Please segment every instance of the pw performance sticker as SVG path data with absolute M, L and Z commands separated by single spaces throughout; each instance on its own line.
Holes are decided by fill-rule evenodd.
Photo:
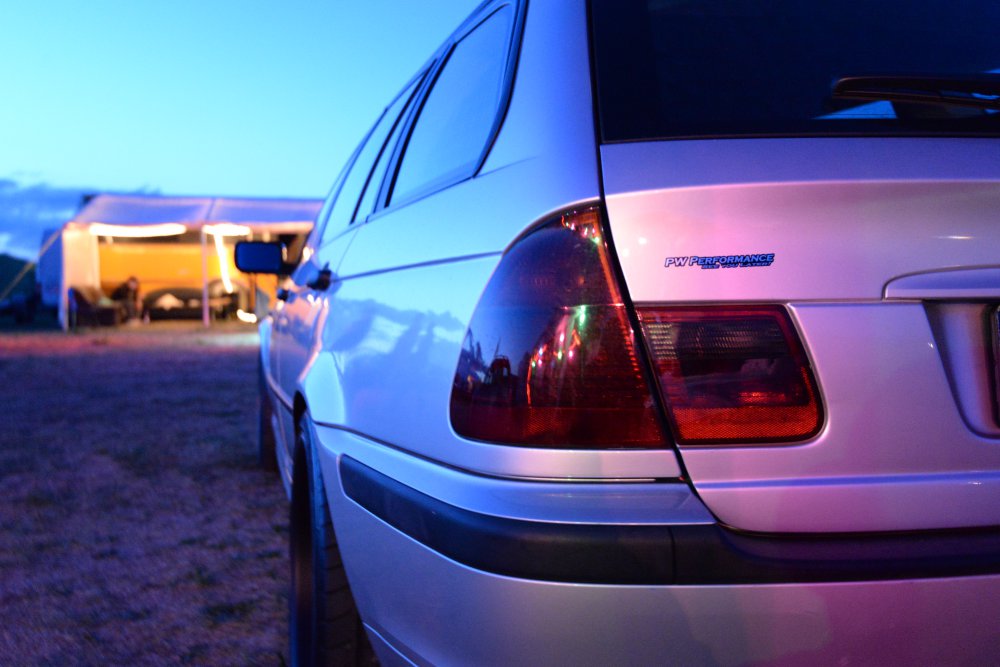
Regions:
M 667 257 L 664 264 L 665 268 L 684 267 L 699 267 L 703 269 L 721 269 L 763 267 L 771 266 L 775 257 L 775 253 L 754 254 L 704 257 L 699 256 Z

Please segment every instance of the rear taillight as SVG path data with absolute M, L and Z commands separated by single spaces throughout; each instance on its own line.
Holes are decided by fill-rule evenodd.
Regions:
M 566 214 L 520 239 L 504 255 L 479 302 L 466 335 L 454 381 L 450 411 L 453 428 L 462 437 L 512 445 L 578 448 L 653 448 L 666 446 L 650 387 L 645 378 L 636 351 L 635 337 L 609 258 L 597 208 Z
M 993 353 L 992 358 L 994 373 L 994 418 L 999 426 L 1000 424 L 1000 307 L 995 307 L 992 311 L 990 317 L 990 325 L 992 332 Z
M 738 306 L 734 307 L 642 307 L 638 313 L 671 420 L 679 444 L 727 444 L 800 441 L 815 435 L 822 424 L 822 410 L 810 365 L 796 331 L 784 308 L 773 306 Z

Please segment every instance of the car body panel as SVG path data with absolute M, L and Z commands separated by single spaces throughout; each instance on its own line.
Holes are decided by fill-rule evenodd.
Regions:
M 1000 203 L 1000 141 L 978 140 L 840 138 L 687 141 L 605 146 L 601 148 L 609 218 L 628 288 L 636 303 L 664 301 L 681 302 L 726 301 L 881 300 L 887 283 L 909 273 L 964 267 L 1000 266 L 1000 227 L 996 224 Z M 665 270 L 666 257 L 729 255 L 747 253 L 774 253 L 772 266 L 716 271 L 687 266 Z
M 1000 164 L 992 153 L 1000 144 L 991 140 L 837 139 L 676 142 L 603 146 L 602 151 L 610 223 L 629 292 L 638 306 L 679 303 L 785 303 L 791 312 L 816 374 L 826 417 L 821 433 L 805 442 L 684 448 L 681 456 L 700 495 L 721 521 L 744 530 L 771 532 L 833 532 L 938 529 L 1000 525 L 1000 427 L 988 412 L 993 400 L 984 328 L 957 330 L 968 318 L 946 306 L 989 296 L 989 278 L 1000 263 Z M 771 257 L 765 265 L 707 270 L 690 257 L 753 254 Z M 914 290 L 918 283 L 937 305 L 929 307 Z M 901 299 L 898 285 L 911 286 Z M 965 350 L 979 361 L 960 358 Z
M 342 392 L 331 386 L 309 405 L 317 421 L 349 429 L 423 457 L 480 473 L 536 478 L 676 478 L 680 473 L 673 450 L 641 451 L 594 451 L 499 446 L 462 439 L 454 433 L 448 417 L 451 388 L 465 330 L 481 291 L 499 257 L 489 256 L 480 259 L 443 263 L 343 280 L 331 305 L 322 345 L 325 354 L 331 355 Z
M 391 470 L 380 457 L 407 458 L 401 453 L 372 455 L 380 446 L 339 430 L 318 428 L 325 483 L 355 600 L 368 624 L 400 655 L 416 665 L 607 664 L 763 664 L 979 664 L 990 661 L 999 645 L 994 626 L 1000 607 L 1000 576 L 868 582 L 757 585 L 676 586 L 613 586 L 546 582 L 500 576 L 470 568 L 438 554 L 376 518 L 344 495 L 337 472 L 337 460 L 342 455 L 358 456 Z M 398 462 L 398 469 L 422 464 Z M 408 476 L 412 482 L 421 478 L 415 470 Z M 392 665 L 393 655 L 379 652 Z
M 345 276 L 503 251 L 528 224 L 576 203 L 595 201 L 601 194 L 590 87 L 584 7 L 571 4 L 539 4 L 532 7 L 532 21 L 525 26 L 516 80 L 502 124 L 479 175 L 433 195 L 374 214 L 357 238 L 339 273 Z M 550 99 L 574 100 L 573 104 L 554 107 L 551 113 L 537 114 L 538 103 Z M 497 192 L 517 192 L 518 197 L 495 197 Z
M 326 301 L 321 292 L 310 287 L 308 283 L 315 279 L 321 269 L 328 268 L 335 273 L 358 229 L 354 228 L 330 234 L 327 241 L 318 247 L 312 244 L 322 240 L 312 237 L 303 254 L 303 261 L 291 277 L 283 282 L 288 298 L 276 300 L 269 319 L 271 323 L 267 331 L 262 330 L 261 335 L 267 337 L 268 371 L 269 386 L 275 399 L 275 417 L 279 425 L 280 441 L 285 446 L 278 451 L 279 468 L 287 485 L 291 484 L 291 464 L 295 439 L 295 424 L 294 405 L 296 393 L 300 393 L 301 381 L 309 366 L 317 341 L 316 333 Z
M 822 432 L 806 444 L 685 449 L 682 457 L 701 495 L 723 521 L 746 530 L 804 532 L 867 530 L 908 530 L 1000 524 L 998 505 L 1000 458 L 1000 440 L 975 435 L 962 420 L 951 392 L 923 306 L 917 303 L 803 303 L 791 308 L 813 358 L 828 417 Z
M 271 406 L 270 415 L 270 424 L 275 440 L 275 458 L 281 480 L 286 493 L 290 498 L 291 484 L 291 462 L 288 455 L 292 448 L 285 440 L 286 435 L 283 429 L 282 413 L 287 410 L 280 397 L 282 393 L 277 383 L 275 355 L 272 350 L 273 326 L 274 322 L 273 313 L 261 318 L 258 324 L 258 331 L 260 343 L 260 367 L 263 381 L 260 387 L 264 394 L 260 397 L 260 401 L 269 401 Z
M 342 282 L 331 304 L 322 347 L 332 353 L 342 378 L 345 400 L 343 421 L 331 422 L 426 457 L 470 470 L 521 477 L 584 478 L 674 478 L 680 473 L 673 450 L 650 452 L 582 451 L 502 447 L 460 439 L 451 429 L 448 413 L 449 392 L 467 325 L 484 286 L 506 247 L 531 224 L 575 204 L 589 203 L 600 196 L 585 40 L 585 13 L 581 6 L 537 6 L 546 19 L 526 25 L 517 79 L 505 119 L 481 174 L 440 192 L 375 215 L 361 228 L 338 272 Z M 540 95 L 584 101 L 551 115 L 532 113 Z M 562 69 L 531 67 L 536 58 L 552 58 Z M 517 191 L 518 197 L 494 197 L 493 193 Z M 564 34 L 580 34 L 579 41 L 567 40 Z
M 419 492 L 460 508 L 491 516 L 530 521 L 570 524 L 632 525 L 674 525 L 713 524 L 714 519 L 688 485 L 681 483 L 613 482 L 525 480 L 471 472 L 437 463 L 349 431 L 316 423 L 316 415 L 311 413 L 316 427 L 316 436 L 323 444 L 324 477 L 338 477 L 336 460 L 344 453 Z

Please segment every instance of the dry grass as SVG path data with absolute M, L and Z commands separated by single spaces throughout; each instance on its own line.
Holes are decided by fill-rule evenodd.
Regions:
M 287 506 L 278 479 L 256 469 L 253 409 L 256 386 L 255 335 L 245 330 L 207 334 L 189 327 L 158 327 L 153 330 L 125 330 L 117 333 L 0 335 L 0 663 L 19 665 L 191 664 L 208 665 L 274 665 L 286 662 L 287 556 Z

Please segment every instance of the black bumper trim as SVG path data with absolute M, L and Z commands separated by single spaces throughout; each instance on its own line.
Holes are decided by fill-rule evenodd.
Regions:
M 346 495 L 375 516 L 429 548 L 464 565 L 495 574 L 543 581 L 624 585 L 688 585 L 870 581 L 1000 574 L 1000 529 L 878 535 L 795 536 L 763 536 L 738 533 L 718 525 L 604 525 L 551 523 L 495 517 L 453 506 L 400 483 L 345 455 L 340 461 L 340 476 Z

